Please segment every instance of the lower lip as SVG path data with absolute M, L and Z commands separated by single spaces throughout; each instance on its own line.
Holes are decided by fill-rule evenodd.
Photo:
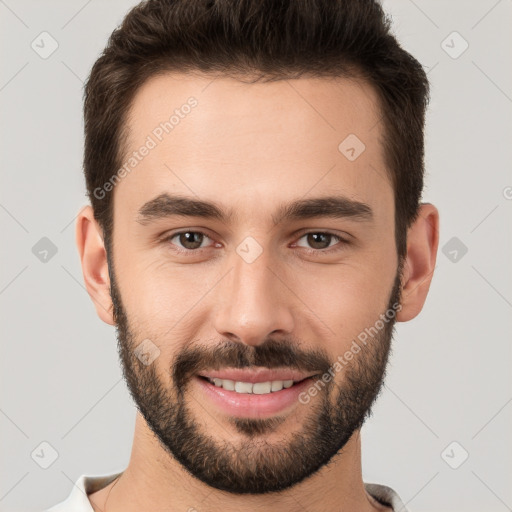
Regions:
M 260 418 L 269 416 L 283 411 L 290 407 L 299 403 L 299 395 L 310 386 L 313 379 L 312 377 L 306 379 L 288 388 L 283 388 L 282 390 L 261 395 L 257 394 L 239 393 L 218 387 L 202 378 L 195 376 L 195 380 L 199 383 L 204 394 L 225 413 L 233 416 L 249 418 Z

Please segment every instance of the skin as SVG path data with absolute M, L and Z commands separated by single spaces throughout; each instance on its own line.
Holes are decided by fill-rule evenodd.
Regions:
M 155 128 L 192 95 L 199 103 L 114 189 L 113 258 L 117 281 L 125 310 L 138 338 L 156 340 L 161 353 L 154 363 L 162 380 L 176 353 L 190 340 L 234 339 L 251 347 L 260 344 L 271 332 L 301 340 L 306 349 L 322 348 L 335 360 L 365 328 L 372 326 L 386 307 L 398 266 L 394 229 L 394 193 L 385 169 L 381 141 L 383 127 L 375 91 L 362 81 L 305 78 L 261 84 L 244 84 L 231 78 L 168 73 L 148 80 L 137 92 L 130 111 L 128 153 L 140 147 Z M 261 510 L 328 512 L 343 510 L 387 510 L 366 493 L 362 480 L 360 430 L 356 430 L 345 446 L 341 457 L 336 457 L 309 478 L 276 495 L 235 495 L 212 488 L 192 476 L 165 451 L 138 411 L 130 463 L 118 482 L 88 496 L 95 510 L 103 510 L 109 492 L 107 511 L 164 510 L 252 511 Z M 418 315 L 426 299 L 436 261 L 439 218 L 437 209 L 426 202 L 408 232 L 407 253 L 402 279 L 402 306 L 396 321 L 408 321 Z M 85 284 L 101 320 L 114 326 L 107 260 L 102 233 L 89 206 L 82 208 L 75 229 Z M 298 199 L 331 195 L 335 193 L 368 204 L 374 212 L 372 222 L 358 222 L 353 219 L 320 218 L 274 224 L 271 219 L 280 204 Z M 212 201 L 235 210 L 238 217 L 229 225 L 210 219 L 173 217 L 142 225 L 136 221 L 140 206 L 164 192 Z M 240 445 L 244 440 L 223 415 L 200 394 L 198 387 L 190 387 L 190 412 L 214 439 Z M 314 411 L 317 395 L 308 406 L 292 407 L 279 427 L 265 438 L 270 444 L 289 437 Z M 159 236 L 185 230 L 206 232 L 210 238 L 204 241 L 201 255 L 179 255 L 172 247 L 182 248 L 179 237 L 163 242 Z M 322 257 L 299 230 L 348 234 L 352 243 L 346 245 L 333 238 L 329 249 L 340 248 Z M 351 132 L 364 142 L 366 149 L 355 161 L 349 161 L 337 147 Z M 236 248 L 248 235 L 256 239 L 264 252 L 249 265 L 236 253 Z M 335 375 L 336 384 L 343 386 L 343 371 Z

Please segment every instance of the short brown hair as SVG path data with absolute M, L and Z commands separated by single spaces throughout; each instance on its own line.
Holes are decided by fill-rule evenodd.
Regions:
M 311 77 L 343 77 L 363 79 L 377 90 L 384 129 L 383 141 L 386 169 L 394 189 L 396 246 L 400 259 L 406 254 L 407 229 L 417 217 L 423 186 L 424 164 L 424 117 L 429 98 L 429 83 L 421 64 L 401 47 L 391 32 L 391 22 L 376 0 L 146 0 L 134 7 L 110 36 L 106 48 L 93 66 L 85 87 L 84 100 L 84 121 L 85 131 L 84 170 L 88 194 L 96 218 L 103 230 L 108 253 L 113 229 L 113 196 L 111 192 L 99 198 L 95 191 L 102 187 L 122 165 L 124 148 L 127 135 L 126 116 L 136 92 L 148 78 L 167 71 L 215 73 L 239 78 L 252 76 L 251 82 Z

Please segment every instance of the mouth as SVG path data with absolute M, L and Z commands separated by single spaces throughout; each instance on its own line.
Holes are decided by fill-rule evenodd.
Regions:
M 286 389 L 305 381 L 314 377 L 305 377 L 299 380 L 288 379 L 284 380 L 271 380 L 259 382 L 248 382 L 229 379 L 223 379 L 216 377 L 198 376 L 202 379 L 217 387 L 230 391 L 242 394 L 254 394 L 261 395 L 279 392 L 284 389 Z
M 234 369 L 218 371 L 206 371 L 201 375 L 196 375 L 194 380 L 200 387 L 202 396 L 216 409 L 230 416 L 250 418 L 266 418 L 279 413 L 283 414 L 291 411 L 300 404 L 300 395 L 310 387 L 317 374 L 305 374 L 300 372 L 288 370 L 275 370 L 263 369 L 256 371 Z

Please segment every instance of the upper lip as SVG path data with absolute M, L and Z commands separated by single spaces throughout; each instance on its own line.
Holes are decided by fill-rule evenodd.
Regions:
M 217 378 L 242 382 L 255 383 L 273 381 L 280 381 L 293 380 L 295 383 L 317 374 L 313 373 L 305 373 L 291 369 L 274 369 L 260 368 L 255 370 L 243 369 L 231 369 L 216 370 L 208 370 L 201 373 L 198 375 L 212 379 Z

